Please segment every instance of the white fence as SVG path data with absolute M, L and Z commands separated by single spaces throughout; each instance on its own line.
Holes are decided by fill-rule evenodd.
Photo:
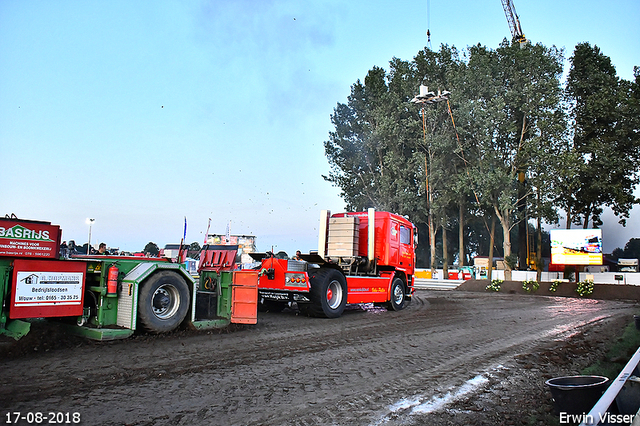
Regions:
M 582 272 L 578 274 L 580 281 L 589 279 L 593 279 L 594 283 L 599 284 L 603 284 L 640 285 L 640 273 L 624 272 L 616 272 L 588 273 Z M 536 271 L 512 271 L 512 281 L 536 280 Z M 541 282 L 551 282 L 558 279 L 563 280 L 563 272 L 542 272 Z M 504 279 L 504 270 L 492 270 L 492 279 Z M 433 279 L 437 279 L 444 280 L 443 269 L 437 270 Z M 457 270 L 452 268 L 448 272 L 453 272 Z M 479 273 L 476 273 L 476 278 L 480 279 Z

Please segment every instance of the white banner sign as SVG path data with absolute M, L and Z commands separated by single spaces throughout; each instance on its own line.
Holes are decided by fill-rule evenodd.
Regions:
M 44 272 L 25 271 L 21 272 L 17 272 L 17 277 L 15 297 L 15 306 L 73 305 L 78 305 L 82 303 L 83 279 L 83 273 L 59 272 Z

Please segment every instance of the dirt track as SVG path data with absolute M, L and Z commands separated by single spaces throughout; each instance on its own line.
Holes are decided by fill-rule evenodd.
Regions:
M 496 405 L 511 403 L 525 420 L 529 411 L 541 410 L 539 404 L 530 400 L 531 408 L 518 401 L 517 378 L 530 358 L 528 369 L 544 374 L 549 352 L 570 344 L 575 352 L 588 352 L 585 345 L 602 344 L 619 325 L 630 321 L 638 306 L 631 302 L 452 291 L 419 291 L 410 306 L 402 311 L 350 309 L 339 319 L 327 320 L 298 316 L 295 311 L 260 314 L 258 325 L 232 328 L 221 333 L 181 331 L 168 336 L 137 336 L 126 341 L 99 343 L 65 338 L 61 341 L 45 336 L 4 354 L 0 366 L 0 416 L 4 424 L 7 412 L 79 412 L 85 425 L 326 425 L 521 424 L 520 419 L 496 419 Z

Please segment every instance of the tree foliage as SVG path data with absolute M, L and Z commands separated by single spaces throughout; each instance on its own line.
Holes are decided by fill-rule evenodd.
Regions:
M 621 258 L 632 259 L 640 259 L 640 238 L 631 238 L 625 245 L 624 249 L 618 248 L 615 249 L 612 254 L 617 259 Z
M 624 224 L 633 205 L 639 203 L 632 193 L 639 181 L 640 139 L 638 117 L 639 113 L 638 71 L 636 67 L 634 83 L 619 79 L 609 57 L 605 56 L 597 46 L 581 43 L 576 46 L 571 62 L 566 91 L 566 98 L 570 105 L 570 114 L 573 121 L 573 140 L 570 146 L 573 156 L 570 160 L 570 167 L 567 173 L 563 192 L 559 202 L 567 213 L 567 229 L 572 224 L 582 224 L 584 228 L 601 226 L 600 216 L 605 206 L 611 207 L 613 211 L 620 219 L 620 223 Z
M 454 132 L 448 121 L 447 105 L 439 105 L 421 110 L 409 102 L 426 76 L 435 89 L 448 87 L 460 63 L 457 50 L 443 46 L 438 53 L 423 49 L 411 63 L 393 58 L 388 73 L 378 66 L 369 71 L 363 82 L 359 81 L 352 85 L 347 104 L 339 103 L 331 117 L 335 129 L 325 143 L 325 152 L 332 168 L 330 174 L 324 177 L 340 189 L 348 209 L 363 210 L 369 207 L 410 215 L 418 223 L 426 223 L 431 211 L 435 212 L 440 224 L 446 224 L 447 210 L 454 198 L 450 189 L 456 166 L 455 157 Z M 427 186 L 431 192 L 430 204 L 427 200 Z
M 518 177 L 529 174 L 538 176 L 538 189 L 541 193 L 547 189 L 539 173 L 549 154 L 562 139 L 561 127 L 563 116 L 559 108 L 561 89 L 559 81 L 562 70 L 562 52 L 554 48 L 547 48 L 541 45 L 520 47 L 518 43 L 510 44 L 505 41 L 495 52 L 480 45 L 470 48 L 465 74 L 470 84 L 459 88 L 463 91 L 463 102 L 470 102 L 468 119 L 459 126 L 474 158 L 474 186 L 482 201 L 498 218 L 503 230 L 503 252 L 506 259 L 511 255 L 511 231 L 516 223 L 526 219 L 518 208 L 533 191 L 530 184 L 525 191 L 519 188 Z
M 199 259 L 200 253 L 202 248 L 198 242 L 192 242 L 189 246 L 187 256 L 193 259 Z
M 502 228 L 500 253 L 506 257 L 511 255 L 511 238 L 515 225 L 532 217 L 541 221 L 556 222 L 559 209 L 565 209 L 572 221 L 578 216 L 597 225 L 602 206 L 609 206 L 624 220 L 636 200 L 631 193 L 638 183 L 640 102 L 638 69 L 633 83 L 617 79 L 608 59 L 595 48 L 578 44 L 564 95 L 561 84 L 563 52 L 553 47 L 505 42 L 495 50 L 479 45 L 470 47 L 461 55 L 455 47 L 441 46 L 439 51 L 421 50 L 410 62 L 392 58 L 388 72 L 376 66 L 353 85 L 346 103 L 338 103 L 331 117 L 334 128 L 325 144 L 325 153 L 332 170 L 324 178 L 340 189 L 349 210 L 363 210 L 369 207 L 408 215 L 420 227 L 427 224 L 432 268 L 437 246 L 445 261 L 454 248 L 459 250 L 459 263 L 464 262 L 465 252 L 485 250 L 490 237 L 489 218 L 496 217 Z M 450 101 L 420 107 L 410 102 L 422 83 L 434 91 L 451 90 Z M 458 228 L 458 240 L 446 232 Z M 603 180 L 594 178 L 603 171 L 608 175 Z M 436 232 L 439 228 L 442 232 L 436 245 Z
M 349 209 L 363 210 L 368 207 L 399 212 L 416 210 L 415 195 L 418 191 L 419 184 L 415 178 L 414 138 L 411 134 L 411 116 L 416 114 L 409 110 L 407 95 L 400 99 L 397 85 L 388 84 L 386 73 L 382 68 L 376 67 L 368 73 L 363 84 L 359 81 L 352 86 L 348 104 L 338 104 L 331 118 L 336 130 L 330 133 L 330 140 L 325 143 L 325 151 L 332 168 L 330 175 L 325 178 L 340 188 Z M 404 65 L 399 61 L 393 61 L 391 67 Z
M 148 254 L 152 256 L 158 256 L 158 255 L 160 251 L 157 245 L 158 244 L 152 243 L 154 242 L 150 242 L 145 245 L 143 252 L 145 255 Z

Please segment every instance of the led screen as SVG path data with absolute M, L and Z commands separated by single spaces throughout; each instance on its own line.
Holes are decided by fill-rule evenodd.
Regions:
M 577 229 L 561 230 L 550 230 L 551 248 L 551 263 L 563 265 L 603 265 L 602 244 L 602 234 L 601 229 Z

